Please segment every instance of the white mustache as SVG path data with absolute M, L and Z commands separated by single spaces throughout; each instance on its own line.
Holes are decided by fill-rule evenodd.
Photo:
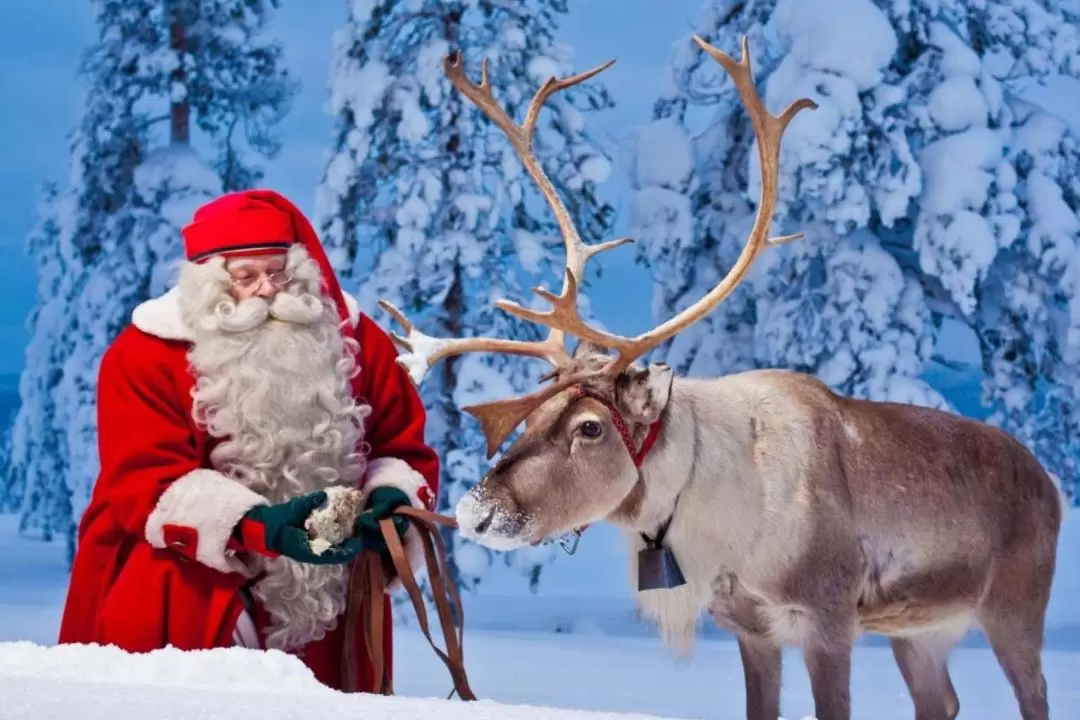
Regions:
M 230 299 L 221 301 L 213 310 L 220 331 L 240 333 L 256 328 L 271 318 L 288 323 L 300 325 L 309 325 L 318 321 L 326 310 L 324 303 L 312 294 L 295 295 L 283 292 L 277 294 L 269 303 L 265 298 L 255 297 L 249 298 L 238 303 Z

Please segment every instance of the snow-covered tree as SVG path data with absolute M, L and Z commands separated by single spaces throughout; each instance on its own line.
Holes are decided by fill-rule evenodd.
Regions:
M 348 21 L 335 35 L 330 107 L 337 120 L 334 144 L 316 200 L 317 223 L 345 285 L 357 288 L 363 308 L 389 328 L 394 322 L 375 306 L 380 297 L 395 304 L 426 334 L 448 337 L 483 335 L 522 339 L 538 338 L 538 327 L 517 321 L 493 306 L 498 296 L 528 301 L 532 285 L 560 286 L 564 256 L 554 216 L 503 134 L 445 78 L 443 61 L 451 51 L 461 50 L 467 75 L 476 83 L 485 57 L 495 98 L 519 124 L 534 94 L 548 77 L 574 74 L 569 49 L 556 40 L 557 16 L 566 12 L 566 0 L 476 0 L 469 2 L 356 0 Z M 519 358 L 479 355 L 444 360 L 420 385 L 429 413 L 428 438 L 442 459 L 440 508 L 449 508 L 483 475 L 484 442 L 477 425 L 456 409 L 463 405 L 532 390 L 544 365 Z M 613 209 L 598 198 L 596 188 L 609 174 L 610 160 L 586 135 L 582 111 L 608 108 L 612 101 L 597 79 L 550 97 L 537 126 L 535 152 L 588 242 L 597 240 L 611 228 Z M 449 534 L 455 580 L 466 588 L 475 587 L 493 560 L 488 550 Z M 552 553 L 550 546 L 506 555 L 535 584 Z
M 703 326 L 665 349 L 672 363 L 689 372 L 715 373 L 757 366 L 784 366 L 813 372 L 842 393 L 949 408 L 944 398 L 921 379 L 945 321 L 967 324 L 979 336 L 986 374 L 983 400 L 996 411 L 991 418 L 1027 441 L 1066 483 L 1075 481 L 1075 383 L 1080 305 L 1074 291 L 1080 264 L 1071 254 L 1079 229 L 1076 142 L 1063 123 L 1019 99 L 1017 82 L 1080 71 L 1076 6 L 1052 0 L 937 3 L 862 0 L 810 3 L 787 0 L 708 0 L 695 32 L 721 49 L 737 55 L 741 36 L 748 35 L 756 80 L 768 107 L 775 112 L 799 96 L 816 100 L 820 109 L 800 114 L 784 135 L 776 232 L 806 232 L 806 237 L 763 255 L 748 282 Z M 635 168 L 635 232 L 657 276 L 655 312 L 665 315 L 694 300 L 731 265 L 743 242 L 756 205 L 759 170 L 750 123 L 722 69 L 687 38 L 677 51 L 651 125 L 639 136 Z
M 66 452 L 63 436 L 57 432 L 53 394 L 58 383 L 67 345 L 56 342 L 56 338 L 66 325 L 67 297 L 75 274 L 61 256 L 59 239 L 64 230 L 61 225 L 65 213 L 56 186 L 50 183 L 44 187 L 38 210 L 38 221 L 27 239 L 26 250 L 35 259 L 38 303 L 27 320 L 35 332 L 26 351 L 26 368 L 20 378 L 19 390 L 24 406 L 16 415 L 4 448 L 4 472 L 0 477 L 0 511 L 14 511 L 19 509 L 26 494 L 26 478 L 62 477 Z M 71 521 L 70 496 L 66 483 L 58 482 L 45 487 L 34 485 L 22 517 L 23 531 L 29 522 L 36 522 L 49 540 L 54 529 L 66 529 Z M 26 407 L 27 399 L 38 401 Z
M 223 192 L 257 180 L 261 172 L 247 161 L 252 151 L 271 156 L 276 150 L 271 127 L 286 109 L 294 87 L 278 64 L 279 48 L 258 38 L 275 0 L 96 0 L 98 39 L 84 54 L 80 70 L 87 87 L 82 115 L 72 138 L 68 188 L 52 196 L 29 244 L 39 269 L 38 306 L 31 315 L 32 335 L 20 388 L 21 400 L 5 475 L 11 501 L 19 501 L 23 533 L 45 537 L 65 533 L 73 551 L 75 527 L 87 502 L 98 470 L 96 439 L 96 371 L 105 348 L 128 322 L 134 305 L 166 290 L 182 252 L 179 230 L 198 205 Z M 197 150 L 198 139 L 208 143 L 213 160 L 204 164 Z M 202 136 L 192 134 L 192 120 Z
M 1080 345 L 1080 222 L 1080 148 L 1063 121 L 1014 99 L 1010 104 L 1010 138 L 1005 150 L 1007 164 L 999 182 L 1008 193 L 1009 242 L 1003 242 L 977 289 L 979 300 L 974 326 L 980 338 L 986 374 L 983 385 L 983 398 L 993 411 L 989 419 L 1014 433 L 1027 443 L 1059 478 L 1075 502 L 1080 490 Z

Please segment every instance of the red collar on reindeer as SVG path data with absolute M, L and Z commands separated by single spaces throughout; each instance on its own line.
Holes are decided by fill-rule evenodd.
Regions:
M 304 215 L 293 203 L 275 191 L 254 189 L 226 194 L 198 208 L 191 223 L 181 229 L 187 261 L 199 263 L 216 256 L 233 257 L 284 253 L 296 243 L 301 244 L 319 267 L 324 290 L 335 304 L 343 321 L 349 318 L 348 308 L 334 271 L 313 227 Z

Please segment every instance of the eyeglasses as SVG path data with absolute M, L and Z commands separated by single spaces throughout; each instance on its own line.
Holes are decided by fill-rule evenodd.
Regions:
M 294 278 L 285 271 L 281 270 L 269 274 L 261 273 L 254 275 L 238 277 L 230 276 L 230 281 L 233 286 L 243 290 L 251 290 L 260 287 L 265 279 L 268 279 L 271 284 L 274 288 L 279 290 L 284 289 L 292 283 Z

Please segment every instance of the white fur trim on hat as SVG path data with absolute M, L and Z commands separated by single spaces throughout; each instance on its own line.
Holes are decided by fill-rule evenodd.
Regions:
M 246 573 L 245 566 L 227 547 L 231 534 L 246 512 L 256 506 L 269 504 L 264 497 L 216 471 L 207 469 L 196 469 L 182 476 L 170 484 L 159 498 L 145 525 L 145 537 L 152 547 L 171 550 L 225 573 L 234 572 Z
M 174 287 L 161 296 L 147 300 L 136 306 L 132 314 L 132 322 L 139 330 L 162 339 L 192 342 L 195 336 L 184 322 L 180 308 L 179 289 Z M 343 296 L 348 312 L 350 325 L 355 327 L 359 319 L 359 302 L 350 294 L 343 291 Z

